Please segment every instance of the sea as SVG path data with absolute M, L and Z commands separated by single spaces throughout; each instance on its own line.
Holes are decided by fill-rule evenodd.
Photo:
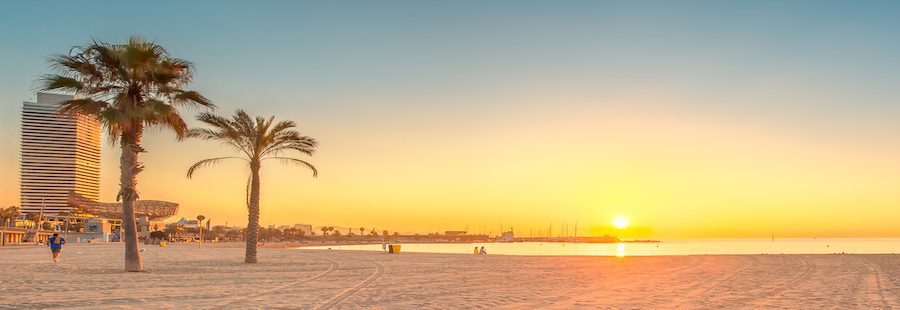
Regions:
M 402 252 L 473 254 L 473 248 L 483 246 L 489 255 L 567 256 L 619 256 L 710 255 L 753 254 L 900 254 L 900 238 L 774 238 L 764 239 L 666 239 L 651 243 L 580 243 L 546 242 L 480 243 L 398 243 Z M 342 245 L 303 247 L 303 249 L 356 250 L 361 251 L 383 251 L 381 243 L 367 245 Z

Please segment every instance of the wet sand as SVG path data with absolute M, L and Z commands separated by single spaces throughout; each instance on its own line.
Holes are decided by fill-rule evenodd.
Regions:
M 416 309 L 425 308 L 647 308 L 812 308 L 900 309 L 900 255 L 719 255 L 632 257 L 535 257 L 493 255 L 404 253 L 397 255 L 369 252 L 262 248 L 258 265 L 243 265 L 243 244 L 219 245 L 174 244 L 168 247 L 146 246 L 143 254 L 146 273 L 126 273 L 122 271 L 123 246 L 119 244 L 70 244 L 64 250 L 61 263 L 53 264 L 47 247 L 0 247 L 0 308 L 167 308 L 171 307 L 236 309 L 261 308 L 349 309 L 354 308 Z

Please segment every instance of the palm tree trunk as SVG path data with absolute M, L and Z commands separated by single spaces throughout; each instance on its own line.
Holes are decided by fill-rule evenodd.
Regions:
M 130 132 L 123 133 L 121 141 L 121 145 L 122 151 L 120 161 L 120 190 L 118 198 L 121 198 L 123 205 L 123 220 L 122 224 L 123 232 L 123 238 L 125 245 L 125 271 L 132 272 L 137 272 L 142 271 L 142 264 L 138 247 L 137 234 L 134 209 L 134 205 L 137 198 L 137 175 L 142 169 L 139 165 L 139 154 L 142 150 L 140 146 L 140 141 L 143 129 L 139 127 Z
M 245 263 L 257 263 L 257 247 L 259 227 L 259 220 L 260 184 L 259 175 L 260 163 L 257 159 L 251 162 L 251 184 L 248 205 L 248 222 L 246 234 L 246 244 Z

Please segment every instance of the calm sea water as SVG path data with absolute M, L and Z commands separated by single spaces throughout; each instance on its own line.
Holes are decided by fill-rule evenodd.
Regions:
M 401 244 L 403 252 L 452 253 L 472 254 L 474 247 L 484 246 L 488 254 L 515 255 L 562 256 L 639 256 L 676 255 L 731 254 L 824 254 L 845 253 L 868 254 L 885 254 L 900 253 L 900 238 L 813 238 L 779 239 L 767 239 L 670 239 L 657 243 L 622 243 L 600 244 L 576 243 L 540 243 L 536 242 L 445 244 Z M 382 244 L 367 245 L 327 246 L 305 247 L 309 249 L 358 250 L 371 251 L 382 251 Z

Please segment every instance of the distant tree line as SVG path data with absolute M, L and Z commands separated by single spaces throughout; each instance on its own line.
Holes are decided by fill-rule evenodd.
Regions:
M 323 233 L 317 235 L 315 231 L 308 232 L 302 229 L 290 227 L 286 228 L 272 228 L 260 227 L 257 234 L 257 239 L 260 241 L 272 242 L 289 241 L 299 241 L 316 239 L 335 240 L 359 239 L 368 240 L 391 235 L 388 230 L 382 230 L 380 233 L 373 228 L 371 229 L 359 228 L 359 234 L 354 233 L 352 228 L 346 233 L 342 233 L 331 226 L 324 226 L 319 228 Z M 152 232 L 151 231 L 150 238 L 159 239 L 193 239 L 199 236 L 199 228 L 185 227 L 183 224 L 173 223 L 166 226 L 165 230 Z M 203 230 L 203 240 L 236 241 L 243 241 L 246 233 L 246 228 L 230 228 L 223 226 L 214 226 L 209 230 Z M 399 236 L 399 233 L 393 232 L 392 236 Z

